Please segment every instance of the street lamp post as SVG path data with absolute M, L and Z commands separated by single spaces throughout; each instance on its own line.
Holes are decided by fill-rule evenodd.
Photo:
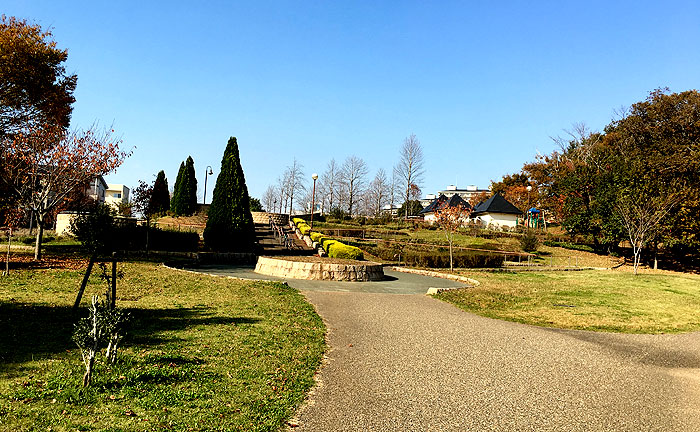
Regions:
M 211 166 L 207 166 L 205 170 L 205 176 L 204 195 L 203 203 L 204 205 L 206 204 L 206 200 L 207 184 L 208 175 L 212 175 L 213 173 Z
M 313 229 L 313 218 L 315 207 L 315 187 L 316 181 L 318 178 L 318 174 L 314 173 L 315 174 L 312 174 L 313 183 L 312 196 L 311 217 L 310 224 L 310 228 Z

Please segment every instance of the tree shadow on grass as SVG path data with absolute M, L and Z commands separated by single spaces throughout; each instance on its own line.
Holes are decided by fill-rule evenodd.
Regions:
M 16 373 L 25 362 L 54 356 L 77 348 L 71 339 L 73 327 L 80 317 L 86 316 L 86 312 L 83 308 L 76 317 L 70 306 L 55 306 L 10 302 L 0 302 L 0 373 L 10 375 Z M 125 345 L 148 347 L 178 340 L 177 336 L 170 334 L 166 336 L 162 333 L 182 330 L 195 326 L 208 325 L 255 324 L 261 320 L 257 318 L 216 316 L 209 308 L 187 308 L 153 309 L 130 308 L 126 310 L 130 315 Z

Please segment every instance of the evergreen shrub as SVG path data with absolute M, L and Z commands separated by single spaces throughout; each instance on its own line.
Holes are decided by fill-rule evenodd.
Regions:
M 230 137 L 222 158 L 221 167 L 214 190 L 206 227 L 203 234 L 205 243 L 211 249 L 217 251 L 250 251 L 255 246 L 255 232 L 253 220 L 250 211 L 249 195 L 240 161 L 237 141 L 235 137 Z

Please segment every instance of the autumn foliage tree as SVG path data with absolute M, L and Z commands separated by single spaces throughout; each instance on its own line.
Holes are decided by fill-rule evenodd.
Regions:
M 444 233 L 449 246 L 450 262 L 450 270 L 454 271 L 453 262 L 453 245 L 455 235 L 460 227 L 469 219 L 471 211 L 469 207 L 462 205 L 448 206 L 450 205 L 443 205 L 442 207 L 435 210 L 436 222 L 443 232 Z
M 101 130 L 94 126 L 87 130 L 67 132 L 60 126 L 45 125 L 42 127 L 32 128 L 25 132 L 19 132 L 10 137 L 3 137 L 3 147 L 7 150 L 0 155 L 0 160 L 5 168 L 2 174 L 3 181 L 12 188 L 21 206 L 34 213 L 38 227 L 35 246 L 35 260 L 41 259 L 41 242 L 48 216 L 59 208 L 73 191 L 84 187 L 97 176 L 108 174 L 116 170 L 130 154 L 120 149 L 121 141 L 113 136 L 113 130 L 109 129 Z
M 58 48 L 50 30 L 42 30 L 40 26 L 18 18 L 1 15 L 0 20 L 0 136 L 10 135 L 29 128 L 35 129 L 47 125 L 65 128 L 69 126 L 74 99 L 73 94 L 77 81 L 76 75 L 67 73 L 64 64 L 68 55 L 67 50 Z

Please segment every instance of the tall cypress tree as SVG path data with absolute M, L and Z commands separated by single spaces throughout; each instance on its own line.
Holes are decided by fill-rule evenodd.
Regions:
M 163 170 L 161 170 L 157 175 L 148 205 L 149 214 L 161 214 L 167 212 L 170 207 L 170 195 L 169 195 L 167 179 Z
M 184 195 L 183 192 L 183 188 L 184 184 L 183 180 L 185 173 L 185 165 L 182 161 L 177 175 L 172 198 L 170 202 L 170 209 L 174 214 L 179 216 L 186 214 L 186 206 L 183 200 Z
M 197 209 L 197 180 L 193 160 L 191 156 L 188 156 L 185 165 L 185 183 L 186 181 L 184 192 L 185 199 L 187 206 L 186 215 L 193 215 Z
M 213 250 L 222 251 L 248 251 L 252 249 L 255 241 L 254 225 L 250 211 L 249 197 L 243 171 L 240 162 L 238 146 L 236 138 L 231 136 L 223 156 L 220 170 L 213 193 L 213 197 L 208 215 L 207 225 L 203 234 L 205 244 Z

